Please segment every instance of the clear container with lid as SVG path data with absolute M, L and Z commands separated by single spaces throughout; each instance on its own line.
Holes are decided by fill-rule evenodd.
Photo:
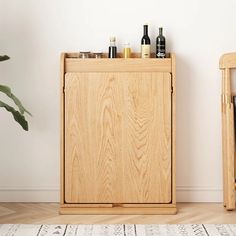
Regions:
M 126 43 L 124 44 L 123 53 L 123 57 L 126 58 L 131 58 L 131 52 L 130 43 Z
M 79 58 L 84 59 L 92 57 L 91 56 L 91 52 L 89 51 L 80 51 L 79 54 Z
M 103 53 L 101 52 L 94 52 L 93 55 L 93 57 L 97 59 L 102 58 L 103 58 Z

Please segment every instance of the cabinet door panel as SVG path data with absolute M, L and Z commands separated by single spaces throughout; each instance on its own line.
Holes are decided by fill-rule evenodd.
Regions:
M 124 128 L 126 140 L 123 148 L 126 150 L 125 157 L 123 185 L 124 187 L 124 201 L 128 203 L 134 202 L 137 203 L 169 203 L 171 200 L 171 77 L 169 73 L 138 73 L 126 79 L 125 95 L 127 106 L 126 105 Z
M 171 78 L 169 73 L 135 73 L 66 73 L 65 88 L 65 200 L 69 203 L 167 203 L 171 201 Z
M 122 99 L 123 95 L 120 81 L 114 78 L 113 74 L 99 73 L 73 73 L 66 74 L 65 89 L 65 200 L 69 203 L 110 203 L 120 201 L 122 192 L 120 179 L 122 179 L 120 167 L 121 149 L 121 117 Z

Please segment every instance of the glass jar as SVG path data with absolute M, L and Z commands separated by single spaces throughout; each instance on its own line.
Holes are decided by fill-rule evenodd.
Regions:
M 90 58 L 91 52 L 87 51 L 82 51 L 80 52 L 79 53 L 79 58 L 83 59 Z
M 131 58 L 131 51 L 130 44 L 129 43 L 125 43 L 124 45 L 123 52 L 123 57 L 126 58 Z
M 98 59 L 103 57 L 103 53 L 101 52 L 94 52 L 93 55 L 93 57 Z

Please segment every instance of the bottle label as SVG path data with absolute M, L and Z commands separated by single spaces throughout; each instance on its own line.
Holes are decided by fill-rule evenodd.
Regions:
M 163 52 L 159 51 L 158 53 L 157 51 L 156 57 L 159 58 L 165 58 L 166 56 L 165 52 Z
M 164 45 L 160 44 L 157 44 L 156 53 L 156 57 L 159 58 L 165 58 L 166 56 L 165 49 L 165 45 L 163 44 Z
M 150 58 L 150 45 L 141 45 L 141 57 L 144 58 Z

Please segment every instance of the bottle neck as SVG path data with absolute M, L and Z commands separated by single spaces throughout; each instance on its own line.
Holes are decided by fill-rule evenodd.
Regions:
M 144 35 L 148 35 L 148 25 L 144 25 Z
M 110 41 L 110 46 L 115 47 L 116 46 L 116 42 L 114 41 Z
M 163 34 L 163 28 L 159 28 L 159 35 L 162 36 Z

